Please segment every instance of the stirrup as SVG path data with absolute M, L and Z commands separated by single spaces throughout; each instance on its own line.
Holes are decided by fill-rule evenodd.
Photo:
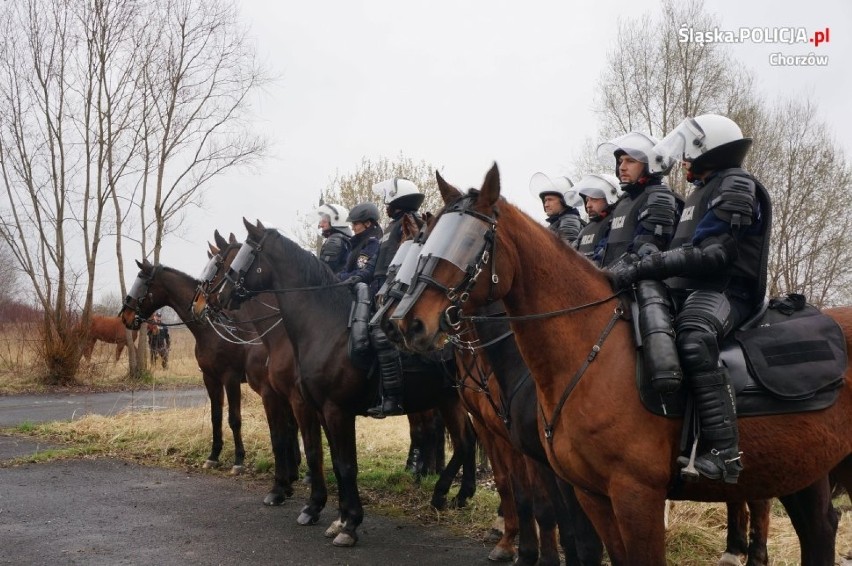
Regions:
M 367 410 L 367 415 L 373 418 L 380 419 L 384 419 L 386 416 L 383 410 L 383 402 L 380 402 L 379 405 L 372 407 Z

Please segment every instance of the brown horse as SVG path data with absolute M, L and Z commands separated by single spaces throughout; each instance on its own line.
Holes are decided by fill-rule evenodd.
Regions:
M 558 531 L 567 563 L 593 566 L 601 563 L 603 551 L 602 543 L 577 503 L 571 486 L 557 479 L 547 463 L 545 450 L 538 438 L 538 418 L 528 407 L 535 406 L 535 390 L 506 321 L 495 320 L 468 327 L 465 336 L 455 343 L 458 384 L 460 395 L 474 421 L 478 438 L 482 443 L 492 464 L 495 485 L 500 496 L 504 526 L 494 548 L 489 555 L 489 560 L 510 560 L 515 556 L 514 541 L 518 539 L 516 564 L 557 565 L 561 562 L 555 538 Z M 400 265 L 388 269 L 393 282 L 389 286 L 384 301 L 382 325 L 389 338 L 399 345 L 399 337 L 394 326 L 387 323 L 387 315 L 393 312 L 397 300 L 404 292 L 406 283 L 396 278 L 405 260 L 400 259 Z M 412 221 L 403 220 L 403 240 L 423 239 L 419 227 Z M 425 213 L 426 229 L 434 224 L 434 215 Z M 418 243 L 407 253 L 416 253 Z
M 357 485 L 357 455 L 355 439 L 355 416 L 366 412 L 378 396 L 378 378 L 369 379 L 370 371 L 354 365 L 347 351 L 349 338 L 348 317 L 352 301 L 349 289 L 339 283 L 327 265 L 275 230 L 244 221 L 249 237 L 240 249 L 223 250 L 223 264 L 211 281 L 210 295 L 198 294 L 193 309 L 199 315 L 209 306 L 231 308 L 238 306 L 264 290 L 274 293 L 298 361 L 303 395 L 318 411 L 328 440 L 339 491 L 340 517 L 326 532 L 336 546 L 351 546 L 357 543 L 357 529 L 363 520 L 363 510 Z M 475 490 L 474 434 L 472 427 L 454 389 L 445 386 L 445 376 L 438 365 L 430 364 L 406 373 L 405 406 L 412 413 L 436 407 L 440 409 L 453 440 L 454 454 L 434 488 L 432 504 L 439 509 L 446 506 L 446 492 L 459 468 L 463 467 L 462 483 L 455 500 L 462 507 Z
M 852 484 L 852 363 L 848 367 L 836 404 L 822 411 L 741 418 L 740 431 L 745 469 L 735 485 L 718 482 L 677 483 L 681 421 L 651 415 L 637 397 L 633 334 L 604 273 L 562 243 L 523 212 L 500 198 L 499 174 L 495 165 L 488 173 L 480 191 L 470 191 L 466 196 L 437 176 L 443 198 L 454 210 L 442 228 L 442 216 L 431 233 L 432 255 L 423 261 L 412 292 L 397 307 L 395 323 L 411 349 L 425 351 L 441 345 L 459 321 L 459 314 L 498 298 L 504 301 L 522 354 L 535 380 L 549 462 L 561 477 L 578 487 L 578 498 L 602 537 L 614 564 L 665 565 L 664 509 L 665 498 L 705 501 L 742 501 L 780 497 L 801 540 L 802 564 L 833 564 L 836 520 L 832 526 L 828 481 L 829 471 L 848 489 Z M 827 310 L 847 336 L 847 352 L 852 355 L 852 307 Z M 473 286 L 482 270 L 487 276 Z M 442 253 L 461 265 L 440 258 Z M 537 315 L 533 321 L 516 318 Z
M 292 405 L 303 410 L 297 399 L 294 403 L 288 383 L 294 382 L 296 369 L 291 350 L 281 347 L 271 357 L 264 345 L 248 345 L 244 343 L 257 336 L 253 329 L 246 331 L 235 330 L 232 335 L 226 335 L 209 324 L 191 317 L 190 304 L 200 281 L 178 270 L 145 262 L 137 264 L 140 270 L 121 311 L 120 320 L 129 328 L 136 328 L 162 307 L 170 306 L 196 339 L 195 354 L 210 401 L 213 436 L 211 451 L 204 464 L 205 468 L 218 466 L 223 444 L 222 429 L 224 399 L 228 400 L 228 423 L 232 431 L 235 445 L 235 460 L 231 473 L 240 473 L 243 469 L 245 453 L 241 432 L 241 383 L 246 381 L 262 398 L 269 428 L 275 464 L 274 483 L 263 502 L 268 505 L 280 505 L 293 491 L 291 484 L 297 477 L 300 456 Z M 318 420 L 312 428 L 309 414 L 301 428 L 309 466 L 319 459 L 319 466 L 312 470 L 312 480 L 320 483 L 312 487 L 312 494 L 321 509 L 327 496 L 322 469 Z M 269 308 L 257 316 L 269 315 Z
M 115 363 L 119 360 L 127 342 L 126 333 L 127 330 L 119 317 L 110 317 L 99 315 L 92 315 L 88 329 L 84 333 L 81 328 L 78 330 L 82 336 L 83 342 L 82 354 L 88 362 L 90 361 L 94 346 L 97 341 L 101 341 L 116 345 L 115 356 Z M 135 330 L 132 333 L 132 339 L 135 343 L 139 332 Z

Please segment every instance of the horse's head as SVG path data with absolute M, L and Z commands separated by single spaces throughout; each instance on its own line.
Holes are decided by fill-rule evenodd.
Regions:
M 125 299 L 121 310 L 118 316 L 126 327 L 133 330 L 138 330 L 143 322 L 158 308 L 163 305 L 162 289 L 157 288 L 155 281 L 156 274 L 162 269 L 160 265 L 155 265 L 144 259 L 142 263 L 136 262 L 140 270 Z
M 259 220 L 255 226 L 243 218 L 248 234 L 245 243 L 239 244 L 232 235 L 231 242 L 226 242 L 216 232 L 218 253 L 212 256 L 202 276 L 202 282 L 193 301 L 193 314 L 197 317 L 202 316 L 207 307 L 214 310 L 229 309 L 237 309 L 246 300 L 272 285 L 270 278 L 272 271 L 269 267 L 268 258 L 261 252 L 268 236 L 275 231 L 264 227 Z
M 398 302 L 390 319 L 409 348 L 416 351 L 423 351 L 442 346 L 447 334 L 459 330 L 460 314 L 492 301 L 500 299 L 508 292 L 516 266 L 505 259 L 510 249 L 498 236 L 497 228 L 500 211 L 500 189 L 499 172 L 495 164 L 487 174 L 480 190 L 471 190 L 465 195 L 436 174 L 440 192 L 446 204 L 427 233 L 427 239 L 416 260 L 416 268 L 407 292 Z

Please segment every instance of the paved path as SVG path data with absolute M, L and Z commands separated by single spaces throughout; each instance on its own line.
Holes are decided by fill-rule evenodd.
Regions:
M 0 435 L 0 565 L 46 564 L 85 565 L 235 564 L 239 563 L 303 565 L 407 565 L 428 566 L 487 565 L 490 546 L 449 534 L 441 528 L 425 528 L 407 520 L 379 516 L 367 506 L 358 545 L 350 549 L 334 548 L 322 533 L 334 518 L 334 497 L 315 527 L 298 527 L 296 517 L 307 496 L 305 487 L 298 484 L 296 496 L 280 507 L 265 507 L 261 502 L 269 486 L 264 482 L 225 477 L 220 472 L 180 471 L 146 467 L 122 460 L 93 458 L 22 464 L 20 458 L 53 447 L 16 435 Z M 130 408 L 207 403 L 204 390 L 193 392 L 178 392 L 172 397 L 139 393 L 0 397 L 0 428 L 16 425 L 23 421 L 68 420 L 92 412 L 111 414 Z
M 208 403 L 207 391 L 201 388 L 174 390 L 158 390 L 146 389 L 128 392 L 28 395 L 0 396 L 0 428 L 12 427 L 27 422 L 34 423 L 60 420 L 65 421 L 73 420 L 89 414 L 113 415 L 126 410 L 149 410 L 153 408 L 166 408 L 199 406 Z

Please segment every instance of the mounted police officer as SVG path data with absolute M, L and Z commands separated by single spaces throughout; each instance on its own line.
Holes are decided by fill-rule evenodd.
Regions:
M 569 178 L 564 176 L 551 179 L 543 173 L 539 172 L 533 175 L 530 181 L 530 192 L 541 199 L 544 211 L 547 215 L 548 228 L 567 244 L 573 245 L 584 225 L 579 208 L 583 206 L 582 200 L 573 188 L 573 183 Z
M 373 279 L 371 283 L 371 294 L 375 295 L 384 283 L 389 265 L 401 243 L 403 222 L 406 216 L 413 219 L 418 225 L 422 225 L 422 219 L 417 211 L 423 203 L 425 196 L 412 181 L 402 178 L 392 178 L 373 185 L 374 194 L 383 196 L 386 211 L 391 220 L 386 229 L 376 258 Z M 370 338 L 378 358 L 382 382 L 382 400 L 380 404 L 368 410 L 368 414 L 376 418 L 382 418 L 386 416 L 403 414 L 404 410 L 401 403 L 403 386 L 402 364 L 399 352 L 389 340 L 379 325 L 373 325 L 370 330 Z
M 374 203 L 367 202 L 359 204 L 352 208 L 346 219 L 352 226 L 351 250 L 342 271 L 338 272 L 338 280 L 347 282 L 352 286 L 362 282 L 368 284 L 372 281 L 375 264 L 374 259 L 378 253 L 383 233 L 378 223 L 380 214 L 378 207 Z
M 741 468 L 735 400 L 726 369 L 719 365 L 719 342 L 733 329 L 739 326 L 764 300 L 771 221 L 771 203 L 766 189 L 741 166 L 753 140 L 744 137 L 738 125 L 725 116 L 706 114 L 684 120 L 654 148 L 663 161 L 667 158 L 682 159 L 688 171 L 687 179 L 694 183 L 695 189 L 688 197 L 669 251 L 652 253 L 642 258 L 633 256 L 613 267 L 610 276 L 617 288 L 645 278 L 666 279 L 676 301 L 681 307 L 675 322 L 678 349 L 700 418 L 701 436 L 710 448 L 694 460 L 694 471 L 706 477 L 736 484 Z M 688 466 L 681 474 L 690 479 L 698 478 L 684 456 L 678 462 Z
M 642 256 L 667 249 L 674 233 L 682 200 L 662 181 L 674 162 L 659 159 L 653 148 L 658 140 L 640 132 L 630 132 L 598 146 L 598 159 L 605 165 L 614 163 L 623 192 L 612 212 L 610 224 L 602 254 L 601 267 L 607 267 L 626 255 Z M 636 304 L 638 308 L 637 317 L 644 362 L 652 387 L 660 393 L 670 393 L 679 387 L 683 374 L 675 342 L 671 302 L 666 288 L 660 281 L 648 279 L 637 282 L 635 293 Z
M 573 187 L 583 199 L 589 219 L 588 223 L 581 231 L 575 243 L 576 249 L 599 267 L 601 266 L 613 209 L 622 191 L 618 180 L 615 176 L 606 174 L 587 174 Z
M 319 222 L 318 228 L 325 239 L 320 250 L 319 258 L 328 265 L 336 273 L 343 269 L 346 263 L 351 247 L 350 239 L 353 234 L 346 221 L 349 211 L 340 204 L 322 204 L 318 209 Z

